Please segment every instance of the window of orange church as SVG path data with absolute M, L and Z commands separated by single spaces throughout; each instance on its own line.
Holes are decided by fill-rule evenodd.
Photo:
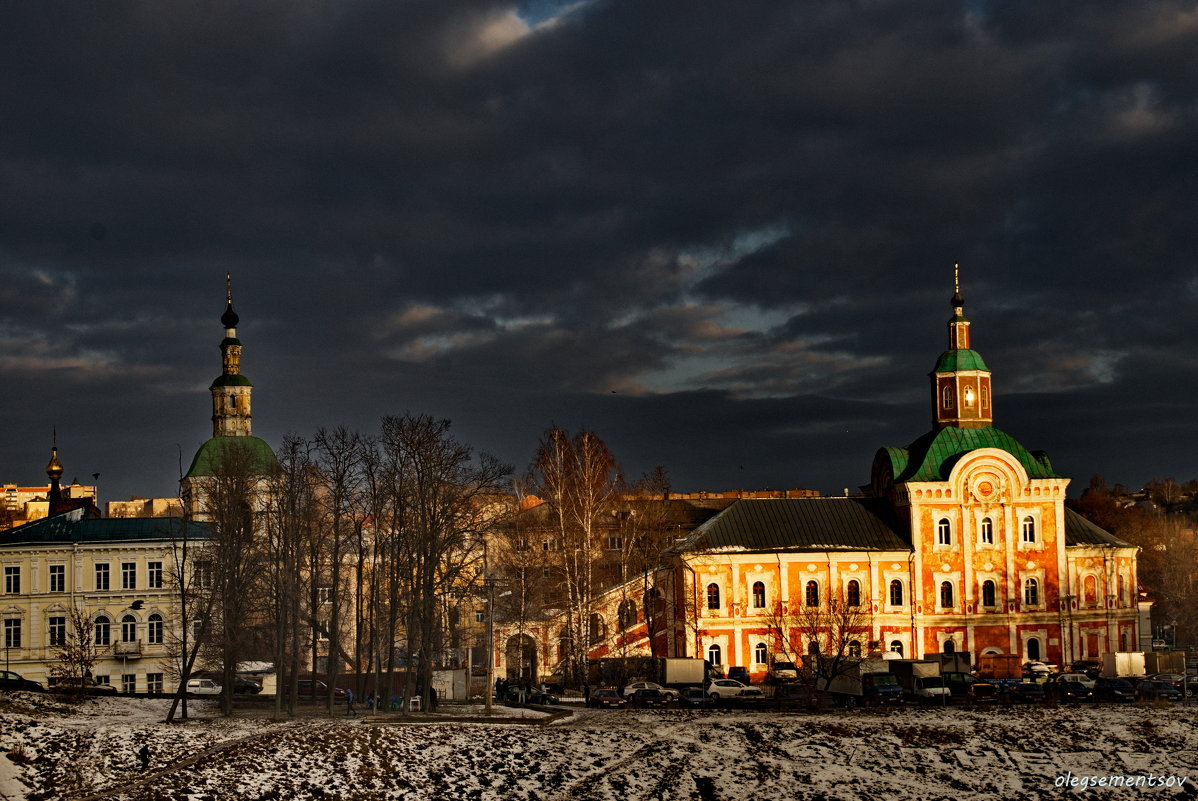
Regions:
M 984 545 L 994 545 L 993 521 L 989 516 L 982 519 L 980 527 L 980 542 Z
M 1027 642 L 1027 647 L 1026 652 L 1028 660 L 1039 660 L 1041 656 L 1040 642 L 1038 638 L 1032 637 Z
M 1021 523 L 1022 537 L 1022 542 L 1031 544 L 1036 542 L 1036 525 L 1034 517 L 1028 515 L 1023 518 Z
M 893 640 L 890 645 L 889 650 L 894 653 L 897 653 L 901 659 L 903 653 L 903 643 L 899 640 Z
M 951 526 L 950 521 L 946 518 L 941 518 L 937 524 L 937 545 L 951 545 Z
M 720 607 L 720 589 L 717 583 L 710 583 L 707 587 L 707 606 L 709 610 L 718 610 Z
M 850 607 L 855 607 L 860 606 L 860 584 L 856 579 L 848 581 L 846 588 L 846 605 Z
M 951 609 L 954 605 L 953 600 L 953 587 L 952 583 L 948 581 L 943 581 L 940 586 L 940 607 Z
M 767 646 L 763 643 L 758 643 L 754 649 L 754 659 L 756 664 L 764 664 L 767 662 L 768 652 Z
M 944 653 L 955 653 L 955 642 L 951 639 L 947 639 L 942 643 L 941 652 Z
M 898 578 L 891 581 L 889 590 L 890 602 L 891 606 L 902 606 L 904 602 L 903 599 L 903 584 Z
M 752 587 L 753 607 L 761 609 L 765 607 L 765 584 L 759 581 L 754 583 Z
M 1091 607 L 1097 606 L 1098 602 L 1097 597 L 1097 582 L 1095 576 L 1087 576 L 1084 580 L 1084 601 L 1086 606 Z
M 949 386 L 945 386 L 943 392 L 943 405 L 945 409 L 951 409 L 953 405 L 953 397 L 952 388 Z
M 809 607 L 815 607 L 819 606 L 819 586 L 816 581 L 811 580 L 806 583 L 805 590 L 805 605 Z
M 712 644 L 708 649 L 708 660 L 714 665 L 722 665 L 722 648 L 717 644 Z
M 1024 603 L 1029 606 L 1035 606 L 1039 604 L 1039 592 L 1038 581 L 1034 578 L 1029 578 L 1025 581 L 1024 588 Z
M 982 585 L 982 607 L 996 607 L 996 586 L 994 581 L 990 580 L 985 580 Z
M 860 641 L 852 640 L 848 646 L 848 652 L 851 659 L 860 659 L 862 654 L 862 647 Z

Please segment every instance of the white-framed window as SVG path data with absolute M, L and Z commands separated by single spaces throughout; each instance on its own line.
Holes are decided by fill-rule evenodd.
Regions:
M 1040 592 L 1039 583 L 1036 578 L 1027 578 L 1024 583 L 1024 603 L 1028 606 L 1038 606 L 1040 603 Z
M 1041 646 L 1039 638 L 1035 637 L 1032 637 L 1027 640 L 1026 647 L 1026 655 L 1028 660 L 1033 661 L 1039 661 L 1041 658 Z
M 146 673 L 147 693 L 163 693 L 164 673 Z
M 320 586 L 317 588 L 318 604 L 323 605 L 330 604 L 332 599 L 332 586 Z
M 22 621 L 18 618 L 6 618 L 4 621 L 4 647 L 7 649 L 18 649 L 22 647 Z
M 136 641 L 136 619 L 131 615 L 124 615 L 121 620 L 121 642 L 132 642 Z
M 707 650 L 707 658 L 709 662 L 714 665 L 722 665 L 722 650 L 720 645 L 712 643 Z
M 164 623 L 163 618 L 160 614 L 154 613 L 149 616 L 147 624 L 147 640 L 149 644 L 157 644 L 159 645 L 164 643 Z
M 756 664 L 766 664 L 768 657 L 768 649 L 765 643 L 758 642 L 754 648 L 754 660 Z
M 889 584 L 889 602 L 891 606 L 904 606 L 904 587 L 903 583 L 900 579 L 894 578 Z
M 65 645 L 66 641 L 66 616 L 49 616 L 47 630 L 48 634 L 48 645 L 53 646 L 58 646 Z
M 107 646 L 111 644 L 111 621 L 106 615 L 99 615 L 94 622 L 94 643 L 99 646 Z
M 707 610 L 719 610 L 721 606 L 720 588 L 718 583 L 712 582 L 707 585 L 706 592 Z
M 474 618 L 476 623 L 486 623 L 486 607 L 479 607 L 475 609 Z
M 49 591 L 55 593 L 65 592 L 65 564 L 49 565 Z
M 1024 544 L 1035 544 L 1037 541 L 1036 521 L 1033 515 L 1025 515 L 1021 520 L 1021 542 Z
M 952 582 L 948 581 L 942 581 L 939 587 L 939 604 L 941 608 L 950 609 L 954 608 L 954 588 Z
M 122 682 L 122 692 L 130 695 L 136 693 L 137 678 L 136 674 L 122 674 L 121 678 Z
M 622 550 L 623 544 L 623 536 L 613 534 L 608 536 L 607 541 L 607 550 L 618 551 Z
M 818 607 L 820 603 L 820 592 L 819 583 L 813 579 L 806 582 L 804 594 L 804 605 L 808 607 Z
M 937 537 L 936 544 L 942 546 L 950 546 L 952 543 L 951 528 L 951 524 L 948 518 L 942 518 L 937 521 L 936 527 Z
M 4 569 L 4 581 L 5 593 L 10 594 L 20 594 L 21 590 L 21 575 L 20 566 L 6 566 Z
M 854 640 L 848 644 L 848 653 L 851 659 L 860 659 L 862 655 L 862 645 L 860 641 Z
M 752 586 L 752 597 L 753 607 L 757 609 L 765 609 L 766 592 L 764 583 L 760 581 L 756 581 Z
M 127 590 L 136 589 L 136 562 L 123 562 L 121 567 L 122 581 L 122 589 Z
M 110 589 L 110 566 L 106 563 L 94 564 L 95 578 L 95 589 L 98 591 L 106 591 Z
M 981 592 L 981 606 L 988 608 L 992 608 L 997 606 L 997 587 L 995 581 L 987 579 L 982 583 Z
M 850 579 L 846 585 L 845 599 L 847 607 L 860 607 L 860 582 L 855 579 Z
M 164 585 L 163 563 L 160 561 L 152 561 L 147 563 L 147 586 L 151 589 L 161 589 Z
M 904 651 L 904 646 L 901 640 L 896 639 L 891 641 L 888 651 L 899 654 L 900 659 L 903 655 Z
M 985 517 L 980 521 L 979 532 L 979 541 L 981 545 L 990 546 L 994 545 L 994 531 L 993 520 L 989 517 Z
M 214 567 L 212 562 L 208 560 L 197 561 L 193 569 L 193 578 L 195 586 L 199 588 L 208 588 L 212 586 L 214 571 Z

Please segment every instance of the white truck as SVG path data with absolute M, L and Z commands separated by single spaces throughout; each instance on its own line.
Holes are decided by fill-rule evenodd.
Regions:
M 1141 676 L 1145 676 L 1145 652 L 1108 652 L 1103 654 L 1103 661 L 1102 678 L 1121 678 Z
M 886 661 L 889 670 L 896 678 L 904 691 L 905 695 L 918 701 L 929 702 L 947 703 L 951 692 L 940 675 L 940 662 L 928 660 L 896 659 Z
M 889 663 L 895 660 L 873 659 L 862 659 L 843 673 L 833 678 L 828 684 L 827 691 L 836 702 L 847 707 L 902 702 L 903 689 L 895 675 L 888 670 Z
M 693 658 L 660 658 L 658 662 L 658 683 L 664 686 L 679 689 L 690 686 L 704 687 L 706 683 L 707 662 L 703 659 Z

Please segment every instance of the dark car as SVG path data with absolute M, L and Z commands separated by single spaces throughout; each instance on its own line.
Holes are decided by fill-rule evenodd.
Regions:
M 241 694 L 257 694 L 261 692 L 262 688 L 260 684 L 251 680 L 237 677 L 234 681 L 234 693 Z
M 587 700 L 586 705 L 593 708 L 623 708 L 626 704 L 625 700 L 615 688 L 601 688 L 594 691 Z
M 108 683 L 98 683 L 89 677 L 85 677 L 81 680 L 75 677 L 65 677 L 59 679 L 52 689 L 57 692 L 90 695 L 117 695 L 117 687 Z
M 1096 680 L 1093 692 L 1094 699 L 1099 701 L 1130 702 L 1136 700 L 1136 692 L 1134 687 L 1128 680 L 1116 678 L 1100 678 Z
M 739 681 L 747 685 L 751 683 L 747 669 L 743 666 L 732 666 L 728 668 L 727 678 Z
M 666 695 L 659 690 L 653 689 L 638 689 L 629 697 L 629 705 L 638 708 L 664 708 L 671 702 L 672 698 Z
M 695 686 L 681 688 L 678 700 L 679 706 L 683 708 L 701 708 L 709 705 L 709 700 L 702 687 Z
M 1148 680 L 1143 680 L 1136 687 L 1136 695 L 1138 699 L 1147 701 L 1156 700 L 1165 700 L 1170 701 L 1181 700 L 1183 694 L 1170 681 Z
M 0 690 L 44 692 L 44 687 L 40 684 L 31 680 L 25 679 L 17 673 L 9 671 L 0 671 Z
M 1149 676 L 1148 678 L 1155 681 L 1165 681 L 1170 683 L 1180 691 L 1187 678 L 1183 674 L 1169 673 L 1159 673 Z
M 310 698 L 314 695 L 318 700 L 322 700 L 328 696 L 329 690 L 328 685 L 324 682 L 319 680 L 305 679 L 300 679 L 298 683 L 298 697 L 301 699 Z M 341 688 L 334 688 L 334 700 L 338 703 L 344 703 L 346 696 L 345 690 Z
M 1074 662 L 1070 668 L 1070 672 L 1082 673 L 1094 678 L 1098 678 L 1102 668 L 1102 663 L 1096 660 L 1082 660 Z
M 1053 691 L 1056 698 L 1060 703 L 1070 703 L 1088 700 L 1092 697 L 1092 691 L 1084 684 L 1078 681 L 1068 680 L 1058 681 L 1053 684 Z
M 1013 685 L 1009 690 L 1010 701 L 1018 703 L 1039 703 L 1044 701 L 1046 697 L 1045 689 L 1043 684 L 1034 682 L 1025 682 L 1019 684 Z

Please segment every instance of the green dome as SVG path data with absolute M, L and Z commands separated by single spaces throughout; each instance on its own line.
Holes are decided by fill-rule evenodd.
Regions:
M 924 435 L 905 449 L 885 448 L 880 450 L 874 460 L 888 460 L 895 483 L 947 480 L 953 467 L 961 457 L 972 451 L 984 448 L 995 448 L 1005 451 L 1018 460 L 1031 479 L 1060 478 L 1053 470 L 1047 455 L 1041 451 L 1029 451 L 1010 435 L 992 427 L 968 428 L 946 427 Z
M 209 388 L 232 386 L 244 386 L 253 387 L 252 383 L 244 376 L 239 374 L 235 375 L 230 375 L 226 374 L 220 376 L 213 381 Z
M 979 353 L 971 349 L 950 349 L 941 354 L 932 373 L 944 373 L 960 371 L 984 371 L 988 373 L 988 369 Z
M 215 475 L 215 469 L 227 456 L 232 459 L 239 449 L 245 449 L 245 455 L 257 475 L 270 475 L 278 469 L 279 465 L 272 448 L 262 439 L 250 436 L 239 436 L 235 437 L 214 437 L 205 442 L 197 452 L 186 475 L 186 478 Z

